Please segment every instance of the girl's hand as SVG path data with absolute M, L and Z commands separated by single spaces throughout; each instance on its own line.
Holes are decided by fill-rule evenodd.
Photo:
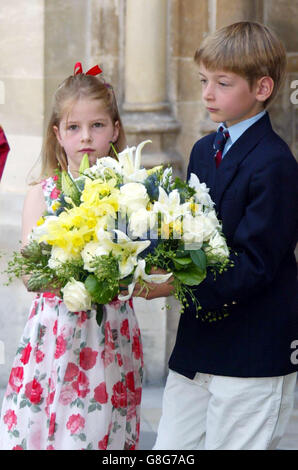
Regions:
M 172 283 L 175 277 L 171 276 L 168 280 L 160 284 L 154 283 L 145 282 L 144 285 L 137 283 L 136 284 L 133 291 L 132 296 L 136 297 L 140 297 L 144 298 L 148 300 L 155 299 L 153 298 L 167 297 L 174 294 L 174 287 Z M 167 272 L 159 268 L 152 268 L 150 274 L 168 274 Z M 127 295 L 129 292 L 121 292 L 122 295 Z

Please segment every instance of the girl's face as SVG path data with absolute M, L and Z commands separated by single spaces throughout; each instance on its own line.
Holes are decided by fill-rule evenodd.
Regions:
M 73 176 L 78 176 L 78 173 L 81 160 L 85 153 L 88 153 L 90 165 L 94 164 L 98 158 L 108 155 L 110 148 L 110 142 L 116 142 L 119 132 L 119 121 L 113 123 L 101 100 L 97 100 L 86 98 L 80 98 L 75 103 L 70 112 L 65 114 L 60 122 L 59 127 L 55 126 L 53 128 L 58 141 L 65 151 L 68 161 L 69 168 Z

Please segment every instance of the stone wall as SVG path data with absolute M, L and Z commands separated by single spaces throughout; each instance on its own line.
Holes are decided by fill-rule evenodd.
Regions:
M 285 84 L 271 110 L 273 125 L 288 143 L 298 158 L 297 105 L 291 98 L 294 89 L 290 87 L 298 78 L 297 0 L 51 0 L 15 0 L 11 2 L 0 0 L 0 37 L 1 51 L 0 76 L 0 122 L 6 133 L 11 149 L 0 188 L 0 249 L 7 254 L 1 259 L 0 271 L 4 268 L 10 253 L 18 247 L 23 199 L 26 191 L 29 171 L 37 163 L 41 148 L 43 133 L 51 108 L 52 95 L 58 84 L 72 72 L 75 61 L 81 61 L 85 70 L 97 63 L 103 68 L 106 80 L 113 83 L 122 114 L 129 144 L 135 144 L 150 137 L 154 143 L 147 147 L 144 162 L 147 167 L 160 162 L 173 164 L 177 174 L 185 175 L 190 150 L 196 140 L 215 128 L 203 106 L 197 68 L 193 61 L 194 52 L 207 33 L 227 24 L 241 20 L 258 20 L 273 28 L 285 43 L 288 55 L 288 71 Z M 173 299 L 169 299 L 172 308 L 168 311 L 164 309 L 165 299 L 147 301 L 137 299 L 136 307 L 144 342 L 145 364 L 145 380 L 152 384 L 163 380 L 167 371 L 167 361 L 174 344 L 180 308 Z M 24 325 L 32 295 L 27 293 L 19 281 L 8 287 L 3 287 L 3 275 L 0 279 L 0 349 L 5 346 L 5 364 L 0 364 L 0 386 L 6 384 L 13 357 Z

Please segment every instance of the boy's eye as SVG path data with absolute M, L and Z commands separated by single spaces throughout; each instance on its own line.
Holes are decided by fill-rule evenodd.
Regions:
M 223 86 L 230 86 L 228 84 L 223 82 L 219 82 L 220 85 Z
M 207 80 L 202 78 L 201 77 L 200 82 L 203 84 L 207 83 Z

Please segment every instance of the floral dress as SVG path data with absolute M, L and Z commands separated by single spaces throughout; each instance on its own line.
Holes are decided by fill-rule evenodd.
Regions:
M 94 310 L 89 311 L 69 312 L 61 299 L 50 292 L 37 295 L 33 302 L 31 308 L 12 368 L 2 407 L 0 427 L 0 449 L 31 450 L 77 450 L 81 449 L 94 450 L 133 450 L 138 448 L 140 424 L 140 408 L 142 387 L 143 356 L 140 332 L 131 301 L 123 302 L 116 299 L 105 307 L 101 327 L 97 324 Z M 49 178 L 42 183 L 48 209 L 52 210 L 59 193 L 55 185 L 55 178 Z

